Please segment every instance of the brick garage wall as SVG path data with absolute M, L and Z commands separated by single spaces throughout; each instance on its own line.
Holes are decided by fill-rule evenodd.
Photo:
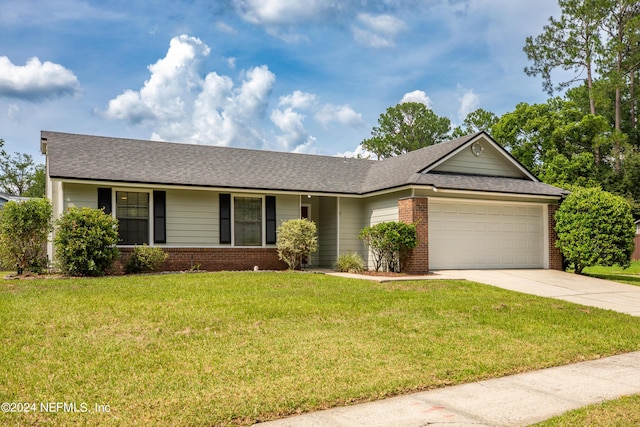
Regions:
M 559 205 L 548 205 L 548 222 L 549 248 L 548 246 L 549 254 L 549 269 L 560 270 L 560 271 L 564 270 L 563 265 L 563 258 L 561 252 L 555 245 L 557 239 L 557 235 L 555 229 L 556 222 L 555 221 L 555 214 L 559 207 Z
M 278 259 L 277 248 L 166 248 L 162 248 L 169 256 L 162 267 L 164 271 L 186 271 L 199 264 L 199 269 L 209 271 L 222 271 L 253 270 L 254 266 L 258 266 L 260 270 L 287 270 L 287 264 Z M 116 264 L 115 269 L 118 273 L 123 271 L 123 267 L 134 248 L 119 248 L 122 255 L 120 261 Z
M 413 274 L 425 274 L 429 272 L 428 231 L 428 198 L 414 198 L 403 198 L 398 201 L 399 215 L 399 221 L 411 224 L 416 224 L 418 245 L 411 252 L 409 256 L 404 269 L 406 273 Z

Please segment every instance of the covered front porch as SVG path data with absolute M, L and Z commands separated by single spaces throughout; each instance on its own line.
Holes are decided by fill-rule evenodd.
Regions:
M 358 234 L 365 225 L 365 220 L 362 209 L 364 202 L 359 198 L 335 196 L 313 196 L 301 196 L 301 217 L 309 219 L 316 223 L 318 234 L 318 251 L 311 256 L 307 267 L 314 268 L 332 268 L 339 254 L 350 252 L 357 252 L 366 262 L 367 256 L 363 242 L 358 239 Z

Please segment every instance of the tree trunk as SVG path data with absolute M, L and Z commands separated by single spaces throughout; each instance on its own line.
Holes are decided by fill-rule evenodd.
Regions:
M 589 98 L 590 109 L 590 113 L 595 116 L 596 115 L 595 98 L 593 92 L 593 84 L 592 69 L 591 58 L 589 54 L 586 62 L 587 76 L 587 82 Z M 600 149 L 598 145 L 595 145 L 594 150 L 594 157 L 596 166 L 600 165 Z
M 635 75 L 636 71 L 634 66 L 634 68 L 630 70 L 630 81 L 629 86 L 631 103 L 630 104 L 630 123 L 631 129 L 635 129 L 636 125 L 636 119 L 635 96 L 634 86 L 635 82 Z

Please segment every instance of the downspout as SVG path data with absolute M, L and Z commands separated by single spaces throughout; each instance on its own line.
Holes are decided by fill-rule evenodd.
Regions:
M 336 216 L 337 214 L 336 222 L 337 220 L 336 227 L 337 236 L 336 243 L 336 248 L 337 250 L 336 255 L 336 259 L 340 254 L 340 197 L 337 197 L 336 210 Z

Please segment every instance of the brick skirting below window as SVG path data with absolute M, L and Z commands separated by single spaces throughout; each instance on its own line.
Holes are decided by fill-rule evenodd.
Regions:
M 197 269 L 209 271 L 230 271 L 253 270 L 255 265 L 261 270 L 287 270 L 287 264 L 278 259 L 277 248 L 169 248 L 162 248 L 169 256 L 163 266 L 163 271 L 186 271 L 192 269 Z M 121 260 L 115 264 L 115 271 L 123 272 L 123 266 L 133 250 L 131 247 L 120 248 Z

